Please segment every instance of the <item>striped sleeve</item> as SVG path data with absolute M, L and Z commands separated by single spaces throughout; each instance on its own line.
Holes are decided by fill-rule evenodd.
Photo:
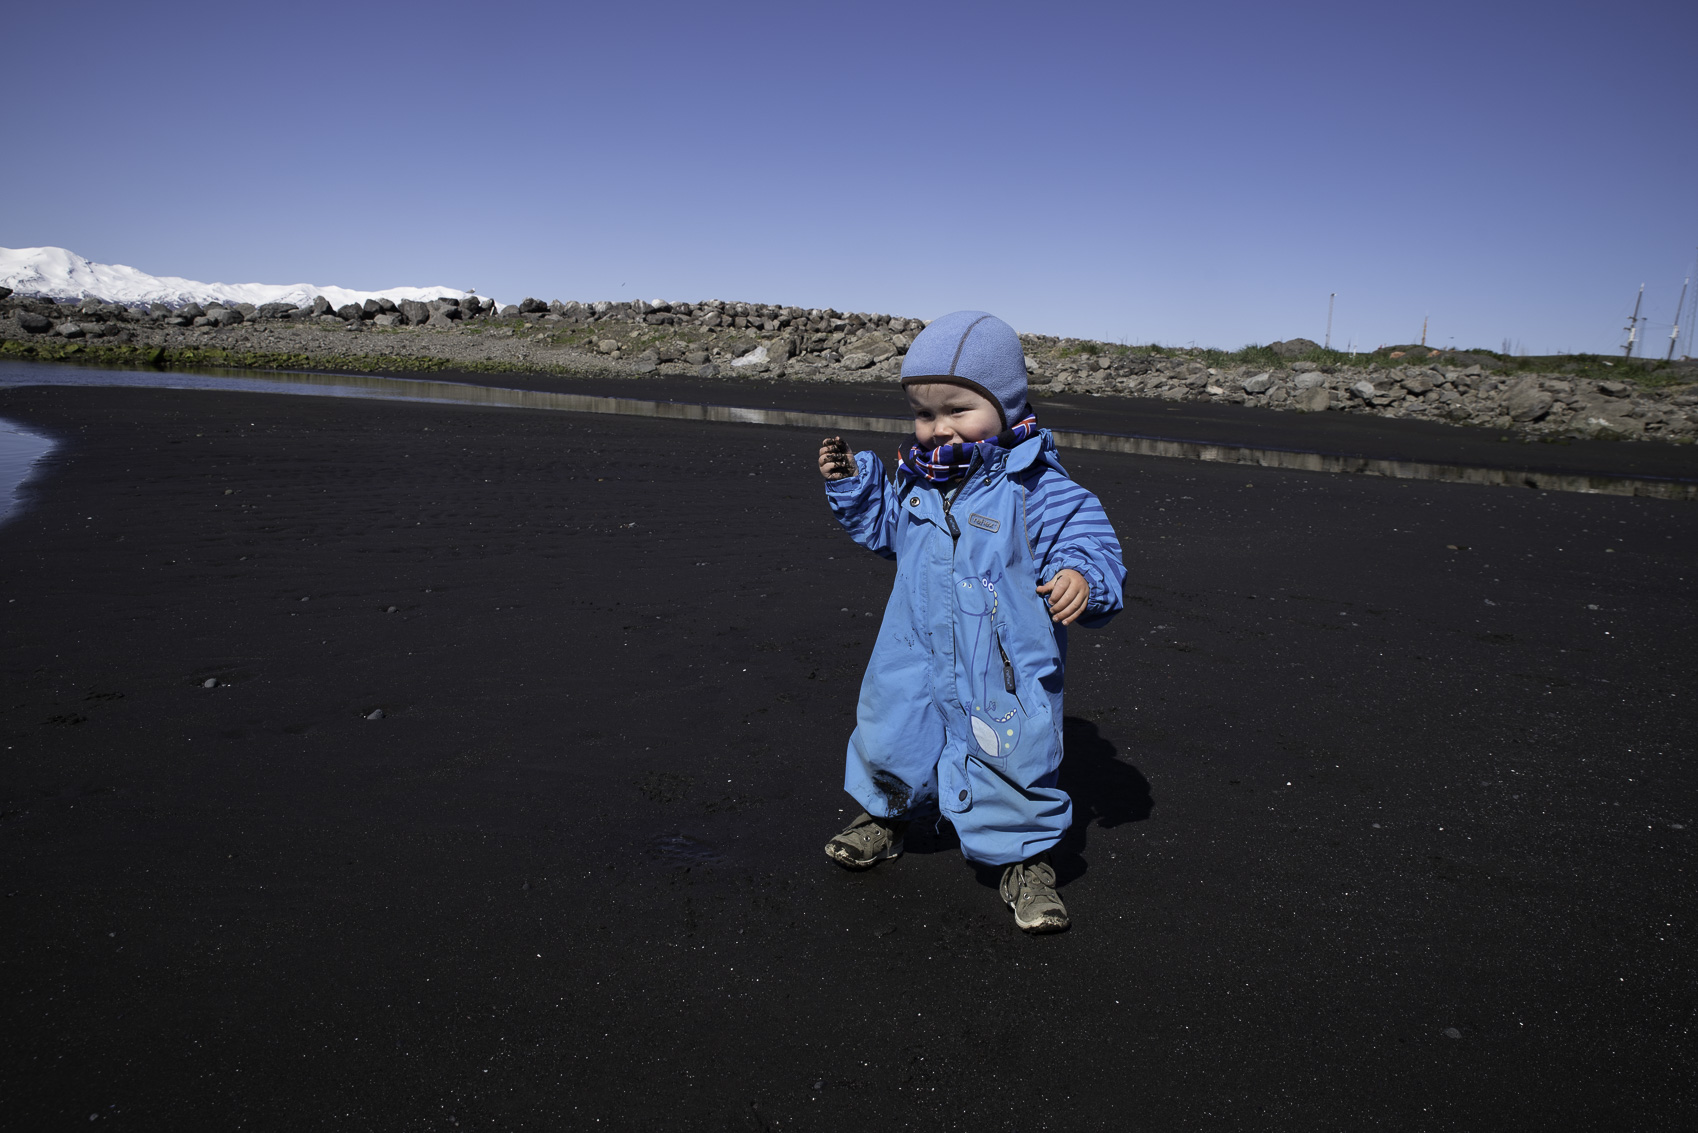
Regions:
M 894 487 L 885 474 L 885 467 L 877 455 L 869 451 L 855 453 L 856 475 L 839 480 L 825 482 L 825 494 L 833 515 L 856 542 L 884 558 L 894 560 L 898 509 Z
M 1073 569 L 1085 578 L 1091 590 L 1082 625 L 1099 626 L 1123 607 L 1124 570 L 1121 545 L 1099 501 L 1092 493 L 1053 468 L 1045 468 L 1026 483 L 1026 511 L 1027 533 L 1039 579 L 1047 583 L 1062 569 Z

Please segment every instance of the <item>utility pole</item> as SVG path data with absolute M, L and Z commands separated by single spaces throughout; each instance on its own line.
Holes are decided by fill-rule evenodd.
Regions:
M 1634 311 L 1626 328 L 1628 337 L 1624 357 L 1631 360 L 1636 342 L 1638 321 L 1645 285 L 1643 282 L 1637 296 Z
M 1685 300 L 1690 279 L 1688 276 L 1684 281 L 1676 311 L 1674 324 L 1671 331 L 1670 340 L 1666 361 L 1672 361 L 1680 331 L 1680 321 L 1685 305 Z
M 1427 341 L 1428 323 L 1431 316 L 1424 316 L 1423 322 L 1423 326 L 1420 345 L 1425 347 Z
M 1330 349 L 1330 338 L 1333 320 L 1334 306 L 1334 302 L 1336 298 L 1336 293 L 1329 293 L 1329 306 L 1326 331 L 1324 344 L 1325 349 Z

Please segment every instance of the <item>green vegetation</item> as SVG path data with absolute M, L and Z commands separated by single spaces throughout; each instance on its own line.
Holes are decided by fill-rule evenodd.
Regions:
M 1064 339 L 1051 353 L 1056 359 L 1078 356 L 1151 356 L 1194 359 L 1216 369 L 1239 367 L 1263 370 L 1289 368 L 1294 362 L 1307 361 L 1330 370 L 1347 368 L 1382 369 L 1404 366 L 1462 369 L 1476 364 L 1487 372 L 1509 375 L 1532 373 L 1572 377 L 1577 380 L 1620 381 L 1650 389 L 1698 382 L 1698 365 L 1642 359 L 1629 360 L 1592 354 L 1517 356 L 1484 349 L 1442 351 L 1416 345 L 1388 346 L 1374 352 L 1347 352 L 1320 347 L 1295 355 L 1280 355 L 1268 346 L 1250 344 L 1236 351 L 1165 346 L 1161 344 L 1121 345 Z M 1028 343 L 1028 352 L 1042 353 L 1043 346 Z
M 332 355 L 228 350 L 206 347 L 169 348 L 119 344 L 0 340 L 0 358 L 72 362 L 88 365 L 151 366 L 158 368 L 216 368 L 270 370 L 325 370 L 364 373 L 414 373 L 450 370 L 481 373 L 575 373 L 575 368 L 563 365 L 544 366 L 535 362 L 456 361 L 447 358 L 374 354 L 342 354 Z

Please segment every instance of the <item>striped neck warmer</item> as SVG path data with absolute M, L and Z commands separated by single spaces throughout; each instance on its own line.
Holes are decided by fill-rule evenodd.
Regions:
M 976 452 L 988 447 L 1009 450 L 1037 433 L 1038 427 L 1035 415 L 1030 415 L 995 437 L 982 441 L 942 445 L 927 452 L 920 449 L 916 442 L 897 452 L 898 468 L 912 477 L 936 484 L 944 484 L 966 473 Z

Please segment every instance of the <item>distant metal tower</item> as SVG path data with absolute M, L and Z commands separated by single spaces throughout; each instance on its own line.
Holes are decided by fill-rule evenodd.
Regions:
M 1638 325 L 1640 318 L 1639 312 L 1641 308 L 1645 284 L 1642 283 L 1637 296 L 1634 311 L 1626 328 L 1628 336 L 1624 354 L 1625 358 L 1631 359 L 1636 342 Z
M 1324 347 L 1330 350 L 1330 338 L 1333 320 L 1334 308 L 1334 302 L 1336 298 L 1336 293 L 1329 293 L 1329 307 Z
M 1683 284 L 1673 326 L 1671 330 L 1669 346 L 1665 361 L 1672 361 L 1677 342 L 1680 334 L 1680 323 L 1685 306 L 1686 296 L 1691 277 L 1687 277 Z

